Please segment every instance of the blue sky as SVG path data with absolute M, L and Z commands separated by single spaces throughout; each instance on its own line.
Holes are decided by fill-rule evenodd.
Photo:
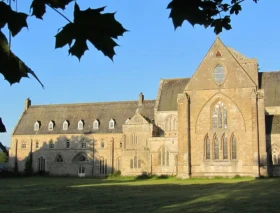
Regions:
M 144 93 L 146 99 L 155 99 L 160 78 L 191 77 L 216 37 L 212 29 L 205 29 L 200 26 L 193 27 L 186 21 L 182 27 L 174 31 L 171 19 L 168 19 L 169 12 L 166 8 L 168 0 L 141 1 L 137 0 L 132 1 L 122 0 L 85 1 L 79 0 L 80 9 L 93 8 L 107 6 L 105 12 L 116 12 L 116 18 L 129 32 L 118 40 L 120 47 L 115 48 L 117 54 L 113 62 L 98 51 L 91 45 L 80 62 L 76 57 L 68 56 L 68 48 L 55 49 L 55 35 L 60 28 L 67 24 L 66 20 L 52 10 L 48 9 L 43 21 L 32 17 L 28 17 L 29 29 L 23 29 L 21 33 L 12 40 L 12 49 L 29 67 L 33 69 L 44 84 L 46 89 L 41 88 L 34 78 L 24 79 L 18 84 L 10 85 L 0 74 L 0 116 L 7 127 L 7 133 L 0 135 L 0 141 L 9 146 L 12 132 L 24 108 L 24 100 L 29 97 L 34 105 L 47 104 L 136 100 L 140 92 Z M 280 5 L 280 0 L 260 0 L 259 4 L 254 4 L 252 0 L 247 0 L 243 5 L 243 11 L 237 16 L 232 17 L 232 30 L 220 33 L 220 37 L 226 46 L 230 46 L 249 57 L 258 58 L 261 71 L 272 71 L 280 69 L 279 59 L 280 55 L 280 29 L 279 25 L 280 15 L 278 9 Z M 18 10 L 29 12 L 30 1 L 18 1 Z M 72 20 L 73 2 L 67 8 L 64 14 Z

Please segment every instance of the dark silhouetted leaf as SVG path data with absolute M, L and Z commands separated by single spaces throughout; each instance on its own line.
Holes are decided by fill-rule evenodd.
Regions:
M 3 133 L 6 132 L 6 128 L 5 128 L 5 125 L 3 124 L 3 122 L 2 122 L 2 118 L 0 117 L 0 133 Z M 0 149 L 2 144 L 0 145 Z M 0 142 L 1 143 L 1 142 Z
M 84 39 L 76 39 L 73 46 L 69 49 L 69 54 L 74 55 L 80 60 L 80 59 L 86 50 L 88 50 L 87 43 L 86 45 L 86 40 Z
M 106 56 L 108 56 L 112 61 L 115 54 L 114 47 L 119 45 L 113 40 L 123 35 L 123 33 L 127 31 L 120 23 L 115 20 L 114 13 L 101 14 L 105 7 L 94 9 L 80 10 L 79 5 L 75 2 L 74 11 L 74 19 L 73 23 L 67 24 L 56 36 L 56 43 L 55 47 L 57 48 L 65 46 L 67 44 L 71 45 L 72 41 L 75 40 L 75 43 L 69 49 L 69 54 L 76 56 L 79 60 L 87 49 L 88 50 L 87 44 L 87 40 L 89 41 L 99 50 Z
M 72 41 L 75 36 L 75 25 L 72 23 L 68 23 L 70 24 L 65 25 L 61 31 L 55 36 L 56 38 L 55 48 L 61 48 L 67 44 L 71 45 Z
M 46 11 L 45 1 L 41 0 L 33 0 L 31 5 L 30 7 L 32 10 L 32 15 L 35 15 L 36 18 L 42 19 L 42 18 Z
M 235 13 L 237 15 L 242 9 L 240 5 L 241 4 L 235 4 L 231 7 L 230 11 L 230 15 L 231 14 Z
M 35 77 L 42 87 L 44 87 L 34 72 L 30 68 L 25 65 L 25 63 L 21 60 L 11 51 L 9 47 L 8 42 L 4 34 L 0 31 L 0 73 L 2 73 L 4 77 L 10 84 L 14 84 L 15 83 L 20 82 L 21 78 L 24 77 L 28 77 L 28 73 Z
M 28 27 L 26 20 L 28 16 L 28 15 L 24 13 L 16 12 L 12 11 L 10 15 L 10 18 L 8 22 L 8 27 L 12 34 L 12 36 L 14 36 L 18 34 L 21 30 L 24 27 Z

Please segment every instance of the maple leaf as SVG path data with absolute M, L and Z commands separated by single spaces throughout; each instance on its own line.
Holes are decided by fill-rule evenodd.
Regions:
M 80 60 L 86 50 L 88 50 L 87 41 L 89 41 L 99 50 L 106 56 L 108 56 L 112 61 L 115 54 L 114 47 L 119 45 L 113 40 L 123 35 L 127 31 L 114 17 L 115 13 L 108 13 L 102 14 L 105 8 L 105 7 L 94 9 L 89 8 L 83 11 L 79 7 L 77 3 L 75 3 L 74 10 L 74 19 L 73 23 L 67 24 L 56 36 L 56 42 L 55 47 L 58 48 L 65 46 L 68 43 L 70 47 L 69 50 L 69 54 L 76 56 Z M 72 47 L 71 45 L 74 39 L 75 41 Z
M 13 84 L 20 81 L 22 77 L 29 77 L 28 74 L 30 74 L 40 83 L 42 87 L 44 87 L 43 85 L 34 72 L 29 67 L 25 65 L 25 63 L 16 56 L 10 49 L 7 39 L 4 34 L 0 31 L 0 73 L 2 73 L 5 79 L 6 80 L 11 84 Z
M 44 19 L 42 18 L 46 11 L 46 5 L 47 5 L 53 8 L 59 8 L 64 10 L 66 6 L 67 5 L 74 0 L 33 0 L 30 7 L 32 10 L 32 15 L 36 15 L 34 16 L 39 19 Z
M 2 121 L 2 119 L 0 116 L 0 133 L 2 133 L 6 132 L 6 130 L 5 126 Z
M 27 20 L 28 15 L 24 13 L 18 12 L 13 11 L 10 6 L 9 6 L 3 2 L 0 2 L 0 29 L 4 27 L 7 23 L 8 24 L 8 28 L 11 32 L 12 36 L 15 36 L 20 32 L 22 28 L 27 27 L 28 27 L 27 23 L 26 19 Z

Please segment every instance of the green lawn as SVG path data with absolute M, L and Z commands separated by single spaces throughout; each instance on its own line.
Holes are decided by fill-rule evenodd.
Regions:
M 85 213 L 104 212 L 108 213 L 145 212 L 235 212 L 280 212 L 280 179 L 260 179 L 256 180 L 248 178 L 232 179 L 193 179 L 189 180 L 161 179 L 137 180 L 126 178 L 128 179 L 119 180 L 80 178 L 45 178 L 36 177 L 32 178 L 22 178 L 0 179 L 1 186 L 0 195 L 0 213 L 32 212 L 71 213 Z

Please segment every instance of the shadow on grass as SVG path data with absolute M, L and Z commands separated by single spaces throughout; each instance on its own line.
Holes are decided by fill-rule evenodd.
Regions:
M 53 212 L 66 213 L 109 212 L 196 212 L 279 212 L 280 205 L 278 187 L 279 189 L 280 179 L 276 178 L 270 179 L 199 179 L 192 180 L 160 179 L 151 179 L 138 181 L 134 179 L 120 180 L 64 178 L 25 178 L 21 179 L 2 180 L 5 187 L 0 191 L 0 203 L 1 213 L 6 212 Z

